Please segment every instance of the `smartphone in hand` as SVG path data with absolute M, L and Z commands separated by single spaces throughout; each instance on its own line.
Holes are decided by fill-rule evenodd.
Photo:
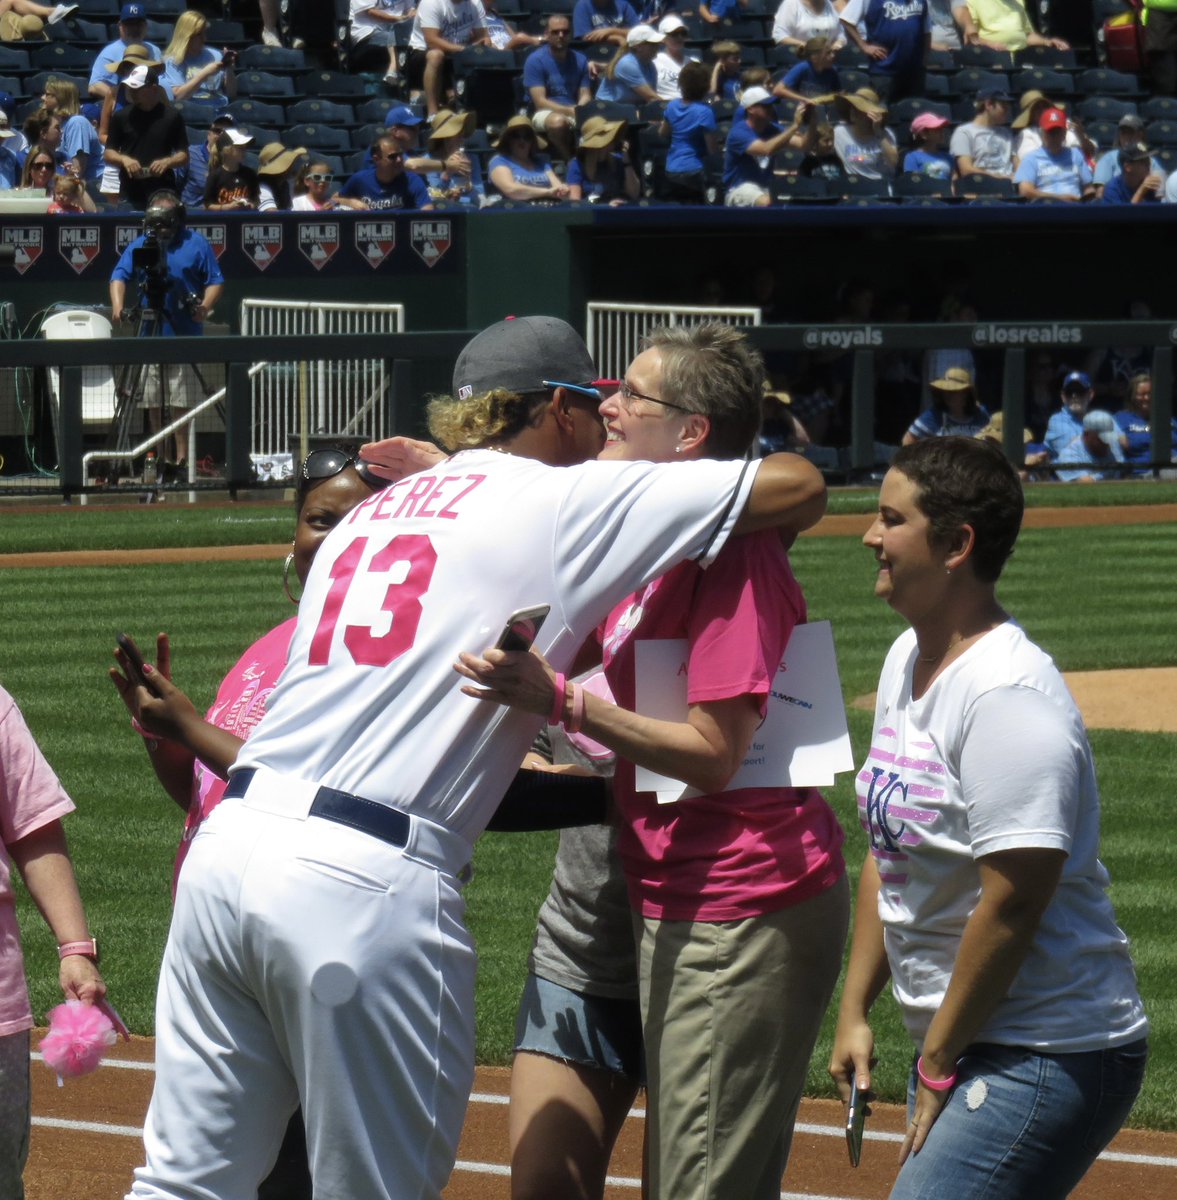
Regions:
M 869 1092 L 860 1091 L 856 1084 L 852 1083 L 845 1128 L 849 1158 L 852 1166 L 856 1168 L 859 1164 L 866 1117 L 869 1113 L 868 1102 Z
M 132 682 L 138 685 L 146 685 L 146 678 L 144 670 L 144 659 L 136 644 L 126 633 L 121 632 L 116 635 L 116 641 L 126 658 L 132 670 L 133 677 Z
M 550 610 L 550 605 L 540 605 L 518 610 L 509 616 L 503 630 L 495 644 L 495 648 L 509 651 L 524 652 L 529 650 Z

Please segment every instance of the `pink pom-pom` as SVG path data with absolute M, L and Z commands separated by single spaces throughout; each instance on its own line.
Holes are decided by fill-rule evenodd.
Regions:
M 40 1050 L 47 1065 L 60 1077 L 82 1075 L 94 1070 L 99 1064 L 107 1047 L 115 1044 L 117 1037 L 110 1017 L 98 1008 L 75 1000 L 69 1000 L 53 1008 L 49 1014 L 49 1031 L 40 1044 Z

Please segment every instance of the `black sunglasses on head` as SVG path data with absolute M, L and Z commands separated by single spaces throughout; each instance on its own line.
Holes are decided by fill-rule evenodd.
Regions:
M 303 495 L 314 485 L 336 476 L 349 466 L 353 467 L 357 473 L 366 483 L 375 488 L 384 488 L 389 482 L 376 475 L 357 457 L 337 448 L 323 448 L 311 451 L 302 462 L 298 484 L 298 492 Z

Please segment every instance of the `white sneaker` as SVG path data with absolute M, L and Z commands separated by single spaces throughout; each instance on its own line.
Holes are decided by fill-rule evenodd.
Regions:
M 296 37 L 292 39 L 291 48 L 298 49 L 305 49 L 306 43 L 304 39 L 300 37 Z
M 47 23 L 51 25 L 55 24 L 76 12 L 79 6 L 76 4 L 57 4 L 55 6 L 47 19 Z
M 398 72 L 391 69 L 384 74 L 383 79 L 383 83 L 393 86 L 397 85 L 399 83 L 400 79 Z
M 262 44 L 274 47 L 282 47 L 281 39 L 277 31 L 267 29 L 263 29 L 262 36 Z

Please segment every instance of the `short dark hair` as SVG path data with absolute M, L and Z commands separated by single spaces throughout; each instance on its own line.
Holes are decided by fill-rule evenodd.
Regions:
M 974 531 L 974 546 L 970 560 L 978 580 L 995 583 L 1013 551 L 1024 513 L 1024 492 L 1017 472 L 996 444 L 984 439 L 947 436 L 921 439 L 897 451 L 890 464 L 917 486 L 917 505 L 930 522 L 932 542 L 948 543 L 962 526 L 968 525 Z
M 702 63 L 692 60 L 685 63 L 679 75 L 678 82 L 680 93 L 684 101 L 689 103 L 703 100 L 710 88 L 711 71 Z

